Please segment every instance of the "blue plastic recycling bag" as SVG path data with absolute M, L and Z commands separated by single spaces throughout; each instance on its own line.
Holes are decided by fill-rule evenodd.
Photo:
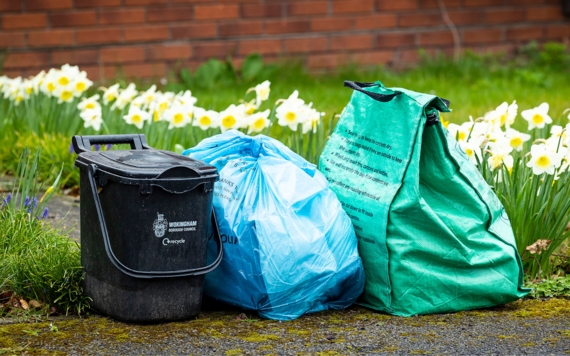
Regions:
M 218 268 L 205 277 L 204 295 L 248 309 L 258 310 L 260 317 L 289 321 L 307 313 L 330 309 L 336 310 L 348 307 L 360 296 L 364 287 L 365 277 L 352 224 L 336 196 L 329 188 L 326 178 L 312 165 L 278 141 L 262 135 L 250 137 L 234 129 L 204 140 L 194 148 L 186 150 L 183 154 L 217 167 L 221 178 L 214 186 L 214 207 L 224 245 L 224 257 Z M 209 258 L 216 254 L 215 242 L 210 241 Z

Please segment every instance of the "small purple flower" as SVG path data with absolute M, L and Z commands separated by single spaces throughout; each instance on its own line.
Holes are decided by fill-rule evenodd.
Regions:
M 95 151 L 99 151 L 101 148 L 101 146 L 99 145 L 95 145 L 93 146 L 95 150 Z
M 9 194 L 4 198 L 3 199 L 2 204 L 0 206 L 1 207 L 9 204 L 11 200 L 11 193 L 7 193 Z
M 34 197 L 33 203 L 33 207 L 31 208 L 35 208 L 37 205 L 37 198 Z
M 30 203 L 30 199 L 27 195 L 25 198 L 24 206 L 27 207 Z
M 74 150 L 73 143 L 70 144 L 69 153 L 74 153 Z
M 111 150 L 113 145 L 109 144 L 105 146 L 106 148 L 106 150 Z
M 47 206 L 44 210 L 44 211 L 41 218 L 43 219 L 47 218 L 49 210 L 49 209 Z

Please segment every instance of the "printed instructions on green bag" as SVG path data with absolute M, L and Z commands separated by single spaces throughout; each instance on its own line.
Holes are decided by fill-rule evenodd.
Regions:
M 395 151 L 392 143 L 385 139 L 381 139 L 376 135 L 357 132 L 345 127 L 340 127 L 329 143 L 332 147 L 323 158 L 323 170 L 329 181 L 331 188 L 339 197 L 344 209 L 352 220 L 357 237 L 360 241 L 375 244 L 375 239 L 370 238 L 369 234 L 376 232 L 375 226 L 379 225 L 383 219 L 382 213 L 387 211 L 388 204 L 390 203 L 389 192 L 393 191 L 394 183 L 398 182 L 404 161 Z

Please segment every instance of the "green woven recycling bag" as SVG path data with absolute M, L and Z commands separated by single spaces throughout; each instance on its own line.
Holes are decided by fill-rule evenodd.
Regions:
M 509 220 L 499 200 L 455 140 L 440 123 L 438 111 L 447 112 L 449 102 L 432 95 L 418 93 L 400 88 L 385 88 L 380 82 L 362 83 L 346 81 L 344 85 L 355 90 L 321 156 L 320 167 L 353 223 L 359 242 L 359 250 L 366 272 L 366 285 L 359 304 L 375 309 L 402 316 L 459 311 L 508 303 L 526 295 L 530 291 L 522 287 L 523 270 Z

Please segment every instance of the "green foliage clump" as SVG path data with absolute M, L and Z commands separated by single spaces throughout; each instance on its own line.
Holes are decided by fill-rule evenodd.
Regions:
M 527 282 L 526 287 L 534 289 L 529 295 L 529 296 L 533 298 L 558 297 L 570 297 L 570 275 L 555 277 L 543 281 L 533 282 Z
M 41 151 L 40 149 L 32 159 L 26 149 L 21 156 L 16 172 L 16 180 L 13 190 L 1 198 L 0 219 L 0 285 L 4 290 L 27 300 L 33 299 L 67 313 L 71 311 L 79 313 L 88 306 L 88 298 L 84 296 L 81 284 L 83 277 L 81 266 L 79 245 L 68 238 L 62 229 L 47 224 L 44 220 L 48 213 L 47 204 L 53 192 L 53 186 L 47 189 L 46 194 L 40 195 L 41 187 L 38 182 Z M 54 186 L 57 186 L 60 175 L 54 181 Z

